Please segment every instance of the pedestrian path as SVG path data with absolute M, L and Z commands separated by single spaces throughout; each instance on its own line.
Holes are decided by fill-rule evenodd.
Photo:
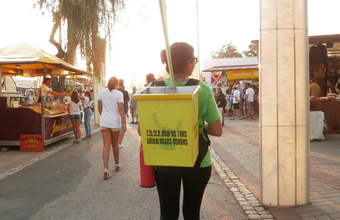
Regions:
M 230 190 L 237 193 L 234 194 L 247 214 L 250 219 L 267 219 L 274 218 L 279 220 L 292 219 L 306 219 L 310 220 L 327 219 L 340 219 L 340 135 L 327 135 L 326 141 L 315 142 L 311 142 L 310 165 L 310 200 L 311 204 L 299 207 L 286 209 L 261 207 L 259 203 L 260 199 L 260 171 L 259 163 L 260 159 L 259 136 L 259 126 L 258 121 L 234 120 L 230 121 L 226 120 L 223 137 L 217 138 L 212 136 L 212 147 L 216 155 L 215 157 L 219 158 L 222 165 L 226 169 L 222 173 L 226 174 L 225 181 Z M 254 201 L 249 192 L 257 199 Z
M 9 151 L 0 151 L 0 180 L 21 170 L 26 167 L 59 151 L 63 149 L 72 145 L 74 138 L 73 132 L 70 136 L 62 140 L 44 147 L 44 152 L 20 152 L 20 146 L 11 146 Z M 82 122 L 80 127 L 82 136 L 82 139 L 84 139 L 86 135 L 85 128 Z M 92 129 L 92 133 L 96 133 L 99 129 L 99 126 L 95 126 L 92 119 L 91 127 Z
M 300 207 L 285 209 L 261 207 L 260 202 L 260 171 L 259 158 L 260 154 L 259 139 L 259 126 L 258 121 L 236 120 L 229 120 L 226 116 L 224 131 L 222 137 L 211 137 L 212 144 L 211 147 L 212 160 L 216 171 L 224 181 L 227 186 L 250 219 L 276 219 L 280 220 L 293 219 L 306 219 L 311 220 L 334 219 L 340 219 L 340 135 L 327 135 L 326 141 L 311 142 L 310 165 L 310 205 Z M 19 171 L 28 166 L 73 144 L 73 134 L 69 137 L 55 145 L 52 144 L 45 147 L 45 151 L 36 153 L 22 152 L 15 150 L 0 152 L 0 180 Z M 99 131 L 99 126 L 92 125 L 93 134 Z M 83 136 L 85 136 L 84 126 L 81 126 Z

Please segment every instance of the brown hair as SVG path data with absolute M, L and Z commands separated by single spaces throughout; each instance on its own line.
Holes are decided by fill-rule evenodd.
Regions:
M 125 89 L 124 84 L 124 80 L 123 79 L 119 79 L 118 82 L 119 87 L 120 87 L 124 89 Z
M 71 101 L 75 102 L 73 103 L 78 103 L 80 101 L 79 98 L 78 93 L 75 89 L 73 92 L 72 90 L 71 97 Z
M 193 55 L 194 49 L 190 44 L 183 42 L 177 42 L 173 44 L 172 44 L 170 48 L 171 54 L 172 64 L 174 73 L 180 73 L 186 65 L 188 60 L 194 59 Z M 161 60 L 162 64 L 166 64 L 166 69 L 169 74 L 169 69 L 168 64 L 166 52 L 167 51 L 163 50 L 161 52 Z
M 87 96 L 89 99 L 89 101 L 92 101 L 91 92 L 88 90 L 87 90 L 83 93 L 86 94 L 87 94 Z
M 43 81 L 44 85 L 48 80 L 51 80 L 51 78 L 47 77 L 46 78 L 45 77 Z
M 222 94 L 223 93 L 221 87 L 217 87 L 217 93 Z
M 156 81 L 154 74 L 150 73 L 146 75 L 146 83 L 148 84 L 154 81 L 155 79 Z
M 108 82 L 107 86 L 110 91 L 111 93 L 111 91 L 116 89 L 118 85 L 118 79 L 115 77 L 111 77 Z

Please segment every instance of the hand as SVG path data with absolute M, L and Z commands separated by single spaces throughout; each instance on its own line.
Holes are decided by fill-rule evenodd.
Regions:
M 123 124 L 123 133 L 125 133 L 127 129 L 126 126 L 126 124 Z

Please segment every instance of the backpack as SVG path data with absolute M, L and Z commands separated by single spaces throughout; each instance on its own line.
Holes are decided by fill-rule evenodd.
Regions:
M 180 167 L 160 166 L 156 166 L 157 170 L 160 172 L 173 175 L 188 175 L 193 174 L 199 171 L 200 165 L 208 150 L 208 146 L 210 146 L 210 142 L 209 138 L 205 129 L 203 129 L 203 130 L 199 132 L 199 153 L 195 162 L 194 167 Z M 185 86 L 189 86 L 196 85 L 201 81 L 195 79 L 189 78 Z M 164 80 L 156 80 L 152 82 L 151 86 L 166 86 Z M 203 137 L 203 132 L 204 134 L 207 139 L 206 141 Z

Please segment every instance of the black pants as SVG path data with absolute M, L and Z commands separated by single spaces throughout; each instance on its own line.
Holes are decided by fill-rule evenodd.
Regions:
M 165 174 L 156 170 L 155 175 L 156 184 L 158 192 L 161 212 L 161 220 L 177 220 L 179 216 L 180 196 L 181 183 L 183 179 L 183 187 L 184 191 L 183 200 L 183 216 L 185 220 L 200 220 L 200 208 L 205 188 L 210 178 L 211 174 L 211 166 L 204 168 L 200 168 L 198 172 L 194 174 L 184 176 L 174 175 Z

